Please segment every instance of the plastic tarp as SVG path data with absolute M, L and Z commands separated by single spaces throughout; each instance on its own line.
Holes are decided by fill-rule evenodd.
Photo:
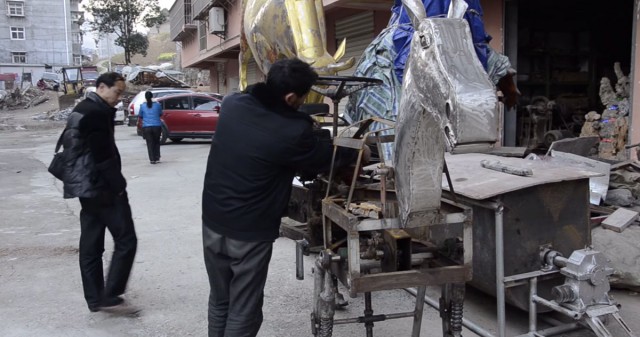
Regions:
M 353 122 L 372 117 L 379 117 L 394 121 L 397 119 L 403 75 L 410 50 L 410 45 L 414 30 L 407 14 L 400 0 L 396 0 L 392 10 L 392 16 L 386 29 L 382 31 L 366 49 L 363 56 L 357 64 L 354 76 L 378 78 L 383 80 L 383 85 L 369 87 L 359 91 L 350 96 L 345 112 L 345 117 L 348 121 Z M 511 66 L 507 57 L 492 50 L 487 44 L 492 38 L 485 32 L 482 20 L 482 11 L 479 1 L 469 0 L 465 2 L 468 6 L 464 18 L 469 26 L 475 53 L 494 85 L 505 75 Z M 447 13 L 451 0 L 423 0 L 423 4 L 428 17 L 445 17 Z M 385 150 L 387 159 L 392 151 L 391 144 L 386 144 Z M 373 125 L 371 129 L 378 129 L 379 125 Z
M 392 16 L 388 26 L 397 25 L 397 28 L 393 34 L 393 43 L 397 54 L 394 60 L 395 72 L 400 82 L 402 82 L 403 73 L 410 49 L 410 45 L 414 30 L 410 23 L 410 19 L 402 6 L 401 0 L 395 0 L 392 10 Z M 486 33 L 482 19 L 483 13 L 479 0 L 464 0 L 468 5 L 464 18 L 469 25 L 476 54 L 486 71 L 489 52 L 488 44 L 492 37 Z M 433 18 L 440 17 L 446 17 L 451 1 L 452 0 L 424 0 L 422 1 L 426 11 L 427 17 Z

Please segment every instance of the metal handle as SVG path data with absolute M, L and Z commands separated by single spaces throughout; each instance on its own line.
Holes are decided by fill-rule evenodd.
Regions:
M 296 278 L 299 280 L 304 280 L 304 270 L 303 263 L 304 265 L 303 255 L 309 255 L 309 242 L 305 239 L 300 240 L 296 240 Z

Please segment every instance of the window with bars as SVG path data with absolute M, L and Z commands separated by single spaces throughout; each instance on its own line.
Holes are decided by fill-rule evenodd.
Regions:
M 8 1 L 7 4 L 7 14 L 10 16 L 24 16 L 24 4 L 23 2 L 13 1 Z
M 12 52 L 11 54 L 13 63 L 20 63 L 24 64 L 27 63 L 27 58 L 26 60 L 27 54 L 26 52 Z
M 25 40 L 25 28 L 23 27 L 10 27 L 11 37 L 12 40 Z

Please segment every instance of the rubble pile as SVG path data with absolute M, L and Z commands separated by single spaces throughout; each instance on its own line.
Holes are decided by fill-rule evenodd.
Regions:
M 600 136 L 600 142 L 598 148 L 598 157 L 609 160 L 622 161 L 627 159 L 625 148 L 629 125 L 629 117 L 630 105 L 629 101 L 630 91 L 630 82 L 629 77 L 623 74 L 619 62 L 614 63 L 614 69 L 617 79 L 614 89 L 609 78 L 603 77 L 601 80 L 599 93 L 602 103 L 605 107 L 604 111 L 600 114 L 595 111 L 591 111 L 585 115 L 585 122 L 581 131 L 581 137 L 592 136 Z
M 66 121 L 68 117 L 74 109 L 72 107 L 60 110 L 55 109 L 47 111 L 37 115 L 35 115 L 31 118 L 34 120 L 47 121 L 47 120 L 56 121 Z
M 32 86 L 28 86 L 24 89 L 17 88 L 10 92 L 4 90 L 0 90 L 0 110 L 13 110 L 23 108 L 28 108 L 42 103 L 48 100 L 49 98 L 44 91 Z

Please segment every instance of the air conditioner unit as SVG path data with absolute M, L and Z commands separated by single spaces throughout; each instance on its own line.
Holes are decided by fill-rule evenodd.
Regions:
M 208 21 L 209 25 L 209 32 L 216 35 L 225 33 L 225 15 L 223 7 L 212 7 L 209 11 L 209 16 Z

